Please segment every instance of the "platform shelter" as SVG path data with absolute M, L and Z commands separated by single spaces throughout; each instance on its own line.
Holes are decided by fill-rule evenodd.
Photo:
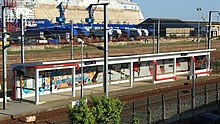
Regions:
M 83 75 L 81 75 L 81 60 L 69 60 L 63 61 L 43 62 L 39 62 L 19 64 L 10 64 L 11 76 L 13 88 L 13 99 L 24 99 L 33 96 L 35 97 L 34 101 L 37 105 L 41 103 L 39 99 L 40 95 L 45 95 L 53 93 L 68 91 L 72 91 L 72 96 L 75 97 L 75 90 L 80 89 L 80 84 L 83 83 L 85 87 L 103 86 L 103 70 L 104 58 L 95 58 L 91 59 L 84 59 L 83 62 Z M 109 57 L 108 66 L 109 64 L 109 80 L 108 82 L 110 86 L 116 83 L 128 83 L 129 87 L 133 87 L 134 81 L 148 80 L 152 80 L 152 83 L 161 83 L 178 80 L 178 75 L 185 76 L 187 80 L 192 76 L 192 72 L 197 76 L 209 76 L 211 72 L 211 67 L 210 63 L 211 59 L 210 52 L 216 49 L 210 49 L 206 50 L 186 51 L 178 52 L 174 52 L 154 54 L 135 55 L 125 56 Z M 80 82 L 83 77 L 84 82 Z

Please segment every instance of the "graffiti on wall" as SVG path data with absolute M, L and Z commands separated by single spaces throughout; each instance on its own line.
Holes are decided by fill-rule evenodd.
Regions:
M 56 70 L 44 71 L 40 71 L 39 74 L 39 81 L 38 83 L 40 87 L 40 91 L 43 93 L 45 91 L 51 91 L 58 90 L 63 88 L 67 88 L 72 86 L 72 69 L 54 69 Z M 83 77 L 84 81 L 83 84 L 87 85 L 97 83 L 101 83 L 103 80 L 103 66 L 93 66 L 91 67 L 84 67 L 84 71 L 83 69 L 84 74 L 82 77 L 81 73 L 81 69 L 80 69 L 76 71 L 75 80 L 76 85 L 80 85 L 82 83 L 81 81 Z M 119 64 L 109 65 L 109 82 L 114 81 L 128 79 L 130 76 L 130 63 L 121 63 L 123 64 Z M 133 68 L 134 77 L 143 77 L 152 76 L 153 72 L 153 64 L 150 60 L 145 62 L 137 62 L 133 63 Z M 168 60 L 158 60 L 157 63 L 158 63 L 157 70 L 158 70 L 157 74 L 168 74 L 173 72 L 173 68 L 174 64 L 172 59 Z M 22 83 L 22 87 L 25 88 L 30 88 L 34 89 L 35 87 L 35 79 L 34 81 L 35 74 L 35 70 L 32 68 L 27 68 L 27 77 L 23 79 Z M 184 71 L 188 70 L 188 64 L 189 60 L 190 59 L 187 58 L 183 59 L 177 59 L 176 65 L 175 66 L 177 67 L 177 71 Z M 24 93 L 29 93 L 32 91 L 27 89 L 23 89 Z M 19 87 L 20 83 L 19 78 L 17 78 L 17 84 Z M 32 78 L 29 77 L 34 77 Z
M 195 66 L 196 64 L 196 70 L 204 69 L 207 68 L 208 64 L 207 66 L 208 63 L 207 58 L 207 56 L 198 56 L 200 57 L 195 57 L 196 61 Z

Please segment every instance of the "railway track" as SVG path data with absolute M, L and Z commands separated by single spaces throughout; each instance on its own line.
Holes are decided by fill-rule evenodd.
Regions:
M 147 97 L 152 99 L 151 104 L 150 103 L 151 108 L 155 108 L 155 106 L 160 106 L 161 102 L 161 94 L 165 94 L 165 100 L 164 98 L 165 103 L 168 103 L 177 100 L 176 96 L 172 96 L 173 92 L 180 91 L 180 98 L 183 99 L 189 99 L 191 90 L 190 92 L 191 86 L 189 82 L 188 85 L 183 85 L 154 90 L 155 91 L 144 91 L 136 93 L 128 94 L 129 95 L 120 96 L 121 101 L 125 102 L 128 106 L 134 102 L 140 103 L 136 108 L 136 110 L 141 111 L 146 110 L 146 101 Z M 35 114 L 37 118 L 36 124 L 37 123 L 47 124 L 54 123 L 69 123 L 67 113 L 68 115 L 68 109 L 66 108 L 61 108 L 54 111 L 47 111 Z M 65 51 L 67 52 L 52 52 L 48 54 L 46 52 L 38 53 L 38 54 L 31 52 L 26 54 L 25 61 L 29 62 L 50 61 L 66 59 L 69 59 L 69 51 Z M 205 93 L 201 90 L 204 90 L 200 87 L 206 86 L 204 85 L 207 84 L 207 92 L 212 92 L 216 90 L 214 85 L 216 82 L 220 84 L 220 79 L 215 78 L 217 79 L 204 80 L 197 83 L 196 82 L 196 87 L 198 87 L 201 89 L 197 89 L 196 95 L 201 95 Z M 124 53 L 120 53 L 123 54 L 138 54 L 151 53 L 151 47 L 147 47 L 143 46 L 142 47 L 132 48 L 132 46 L 128 46 L 130 47 L 125 48 L 125 50 L 120 50 L 120 52 L 126 52 Z M 168 46 L 161 46 L 161 49 L 174 51 L 183 50 L 197 49 L 196 44 L 194 45 L 186 45 L 172 46 L 172 48 Z M 19 115 L 17 116 L 7 120 L 1 121 L 3 122 L 0 121 L 1 124 L 23 124 L 27 115 Z M 19 54 L 13 54 L 15 55 L 10 55 L 8 58 L 8 66 L 9 68 L 9 64 L 16 63 L 20 63 Z M 95 56 L 99 57 L 103 55 L 98 51 L 90 51 L 90 56 Z M 110 56 L 113 55 L 118 55 L 119 51 L 115 48 L 114 48 L 110 50 Z M 132 114 L 132 110 L 130 109 L 125 108 L 123 111 L 122 115 L 128 114 L 128 113 Z M 216 48 L 220 48 L 220 44 L 215 42 L 216 43 L 212 45 Z M 75 52 L 75 58 L 80 57 L 80 52 L 78 51 L 79 52 Z M 220 52 L 215 52 L 213 55 L 218 59 L 219 54 L 218 53 Z M 199 45 L 202 49 L 205 45 Z M 1 64 L 1 59 L 0 62 L 0 68 L 2 67 Z M 220 85 L 219 88 L 220 90 Z
M 179 90 L 179 91 L 186 90 L 191 88 L 191 85 L 189 84 L 187 85 L 180 85 L 178 86 L 165 88 L 152 91 L 141 92 L 134 94 L 130 95 L 129 93 L 129 95 L 125 95 L 119 98 L 123 101 L 126 102 L 131 102 L 139 100 L 145 99 L 149 97 L 157 96 L 159 94 L 164 93 L 168 93 L 172 91 L 176 91 Z M 213 84 L 220 81 L 220 79 L 215 78 L 217 79 L 205 80 L 207 82 L 201 81 L 197 83 L 196 82 L 196 87 L 200 86 L 204 86 L 206 84 L 211 85 L 209 84 Z
M 183 101 L 184 103 L 184 99 L 190 100 L 191 95 L 190 94 L 191 85 L 189 82 L 189 84 L 159 89 L 152 91 L 146 91 L 135 93 L 131 93 L 127 95 L 120 96 L 120 100 L 126 103 L 123 111 L 122 114 L 122 118 L 127 115 L 132 115 L 132 111 L 131 106 L 134 101 L 136 104 L 135 108 L 136 112 L 142 112 L 146 111 L 147 108 L 146 103 L 147 98 L 151 98 L 150 107 L 151 109 L 156 108 L 161 105 L 161 94 L 164 94 L 164 102 L 166 103 L 170 103 L 170 105 L 177 101 L 177 97 L 174 95 L 170 95 L 177 92 L 178 90 L 180 93 L 180 97 Z M 66 106 L 65 108 L 61 108 L 53 111 L 47 111 L 39 113 L 36 113 L 35 115 L 37 119 L 36 123 L 46 124 L 59 123 L 69 123 L 68 116 L 68 110 Z M 197 90 L 196 91 L 196 95 L 199 96 L 204 94 L 203 88 L 206 84 L 207 88 L 206 92 L 211 92 L 216 91 L 216 82 L 219 86 L 218 89 L 220 89 L 220 79 L 216 78 L 208 80 L 200 80 L 200 81 L 196 83 Z M 5 120 L 1 122 L 0 123 L 15 124 L 21 124 L 25 122 L 25 118 L 29 115 L 19 115 L 11 119 Z M 172 112 L 169 113 L 169 116 L 171 113 L 171 115 L 175 114 L 176 109 L 173 108 Z M 172 105 L 175 106 L 176 108 L 176 105 Z
M 62 48 L 60 48 L 52 51 L 51 52 L 49 48 L 47 51 L 47 49 L 36 52 L 34 51 L 30 51 L 25 53 L 25 62 L 35 62 L 50 61 L 61 60 L 70 59 L 70 50 L 62 50 Z M 152 47 L 149 43 L 149 45 L 138 45 L 140 46 L 134 45 L 125 45 L 121 47 L 115 47 L 109 48 L 109 56 L 123 55 L 142 54 L 152 53 Z M 201 44 L 199 48 L 198 49 L 197 44 L 173 44 L 175 45 L 169 44 L 170 45 L 165 44 L 161 44 L 160 50 L 161 52 L 165 52 L 184 51 L 189 50 L 204 49 L 204 44 Z M 20 53 L 14 53 L 8 55 L 8 65 L 14 63 L 20 63 Z M 103 57 L 102 52 L 99 51 L 95 49 L 87 49 L 89 50 L 84 49 L 85 53 L 88 53 L 89 57 Z M 79 59 L 81 54 L 80 51 L 81 50 L 75 50 L 74 53 L 74 59 Z M 213 46 L 216 46 L 213 48 L 220 48 L 220 43 L 216 42 L 213 42 Z M 219 58 L 216 52 L 212 52 L 214 53 L 213 56 L 218 59 L 220 59 Z M 1 59 L 0 61 L 0 65 L 2 63 Z M 0 56 L 1 58 L 1 53 Z

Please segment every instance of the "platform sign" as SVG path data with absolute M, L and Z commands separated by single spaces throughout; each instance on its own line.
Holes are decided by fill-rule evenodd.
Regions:
M 87 61 L 83 63 L 86 65 L 96 64 L 96 61 Z

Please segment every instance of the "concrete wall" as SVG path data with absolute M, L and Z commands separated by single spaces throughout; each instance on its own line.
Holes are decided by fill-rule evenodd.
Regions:
M 191 31 L 195 29 L 191 28 L 166 28 L 166 36 L 169 37 L 176 36 L 177 37 L 186 36 L 190 36 Z

